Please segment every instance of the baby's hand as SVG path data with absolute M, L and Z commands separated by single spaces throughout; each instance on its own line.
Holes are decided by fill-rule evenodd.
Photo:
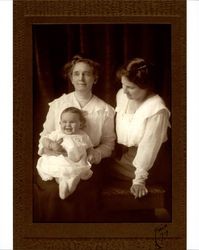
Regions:
M 63 146 L 62 148 L 61 144 L 63 141 L 62 137 L 60 140 L 56 141 L 52 141 L 50 144 L 50 149 L 54 151 L 61 152 L 63 151 Z
M 136 197 L 134 198 L 140 198 L 144 196 L 148 193 L 148 191 L 144 184 L 133 184 L 130 189 L 131 193 Z
M 62 153 L 62 154 L 64 157 L 68 157 L 68 155 L 67 151 L 64 150 Z

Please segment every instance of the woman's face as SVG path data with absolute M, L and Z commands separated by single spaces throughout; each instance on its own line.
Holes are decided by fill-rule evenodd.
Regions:
M 85 92 L 91 91 L 93 85 L 95 81 L 95 77 L 93 73 L 93 69 L 91 66 L 84 62 L 79 62 L 77 63 L 76 63 L 73 69 L 71 76 L 71 81 L 76 91 Z
M 134 83 L 127 78 L 126 76 L 122 76 L 121 79 L 122 87 L 124 92 L 130 100 L 131 99 L 141 101 L 144 99 L 147 94 L 147 89 L 143 89 L 139 87 Z

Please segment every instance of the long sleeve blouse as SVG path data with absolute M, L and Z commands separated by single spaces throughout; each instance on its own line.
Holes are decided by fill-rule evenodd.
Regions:
M 73 91 L 68 94 L 64 94 L 60 97 L 49 103 L 49 110 L 47 114 L 46 119 L 43 125 L 43 130 L 40 134 L 39 149 L 38 154 L 41 155 L 42 153 L 42 146 L 41 141 L 44 136 L 55 130 L 59 129 L 60 115 L 64 109 L 72 106 L 77 108 L 81 110 L 84 114 L 86 119 L 86 127 L 82 129 L 88 134 L 95 149 L 95 158 L 97 159 L 95 163 L 99 163 L 102 158 L 109 157 L 111 153 L 114 148 L 115 138 L 116 138 L 114 130 L 114 109 L 108 104 L 96 96 L 94 95 L 88 103 L 82 108 L 76 98 Z
M 116 119 L 116 128 L 118 143 L 122 144 L 128 147 L 137 147 L 137 152 L 133 159 L 129 159 L 128 157 L 124 157 L 126 162 L 129 161 L 129 163 L 135 167 L 135 178 L 133 181 L 134 184 L 139 184 L 144 183 L 148 176 L 148 171 L 153 165 L 163 141 L 164 143 L 167 139 L 167 129 L 170 125 L 169 120 L 170 112 L 166 107 L 162 98 L 158 95 L 154 95 L 145 100 L 143 104 L 137 109 L 135 113 L 132 112 L 130 107 L 133 107 L 134 101 L 128 99 L 121 88 L 117 95 L 117 105 L 116 110 L 117 114 Z

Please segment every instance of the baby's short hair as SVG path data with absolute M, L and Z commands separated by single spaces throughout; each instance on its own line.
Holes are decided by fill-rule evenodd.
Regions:
M 62 115 L 65 113 L 73 113 L 78 115 L 81 123 L 81 128 L 83 128 L 85 126 L 86 122 L 86 120 L 84 116 L 82 111 L 79 109 L 75 107 L 69 107 L 65 109 L 64 109 L 61 114 L 60 117 L 60 119 L 62 119 Z

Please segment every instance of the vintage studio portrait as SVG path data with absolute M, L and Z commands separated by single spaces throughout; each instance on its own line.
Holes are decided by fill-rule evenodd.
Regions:
M 172 131 L 171 94 L 171 24 L 133 24 L 120 23 L 116 24 L 36 24 L 32 26 L 33 82 L 33 150 L 33 222 L 44 223 L 57 223 L 78 222 L 100 223 L 166 222 L 170 222 L 172 218 L 172 182 L 171 135 Z

